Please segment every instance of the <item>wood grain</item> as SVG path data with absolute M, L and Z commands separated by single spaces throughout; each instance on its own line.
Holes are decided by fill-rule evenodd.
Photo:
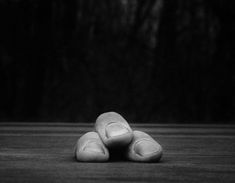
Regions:
M 196 125 L 178 124 L 131 124 L 132 128 L 144 131 L 148 133 L 162 145 L 164 149 L 164 155 L 162 161 L 158 163 L 139 163 L 122 160 L 104 163 L 86 163 L 76 162 L 73 156 L 73 147 L 79 137 L 86 132 L 93 130 L 93 124 L 77 123 L 0 123 L 0 183 L 8 182 L 70 182 L 138 182 L 206 182 L 235 182 L 235 125 L 214 125 L 210 124 L 206 125 L 200 124 Z

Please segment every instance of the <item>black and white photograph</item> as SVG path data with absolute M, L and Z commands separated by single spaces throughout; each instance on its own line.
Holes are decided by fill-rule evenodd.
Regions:
M 235 177 L 235 1 L 231 0 L 46 0 L 0 0 L 0 183 L 112 183 L 176 183 L 235 183 Z

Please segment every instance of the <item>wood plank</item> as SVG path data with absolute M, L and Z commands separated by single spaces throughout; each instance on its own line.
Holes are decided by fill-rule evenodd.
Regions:
M 147 132 L 155 138 L 164 147 L 164 155 L 162 161 L 158 163 L 139 163 L 123 160 L 104 163 L 83 163 L 75 161 L 73 155 L 73 147 L 79 137 L 87 131 L 93 130 L 93 124 L 65 123 L 59 123 L 55 124 L 51 123 L 5 123 L 0 125 L 0 182 L 80 182 L 177 182 L 235 182 L 235 125 L 219 125 L 201 124 L 197 125 L 181 124 L 131 124 L 132 128 Z

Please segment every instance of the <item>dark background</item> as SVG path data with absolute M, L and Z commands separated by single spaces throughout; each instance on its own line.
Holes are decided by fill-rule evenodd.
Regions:
M 72 1 L 66 0 L 0 0 L 0 80 L 1 84 L 0 107 L 0 121 L 72 121 L 85 122 L 94 121 L 98 114 L 107 111 L 116 111 L 124 115 L 128 120 L 138 122 L 202 122 L 206 123 L 217 122 L 232 123 L 235 119 L 235 109 L 234 88 L 235 76 L 233 68 L 235 55 L 235 11 L 234 0 L 76 0 Z

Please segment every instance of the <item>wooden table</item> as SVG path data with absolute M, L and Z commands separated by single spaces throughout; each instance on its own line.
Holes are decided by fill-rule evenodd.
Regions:
M 0 123 L 0 182 L 20 182 L 24 183 L 29 182 L 51 183 L 56 182 L 66 182 L 70 183 L 77 182 L 157 182 L 191 182 L 204 182 L 206 183 L 211 182 L 215 183 L 220 182 L 235 182 L 235 125 L 206 125 L 198 124 L 194 125 L 184 124 L 131 124 L 132 128 L 144 131 L 152 135 L 164 147 L 164 155 L 162 161 L 158 163 L 142 163 L 130 162 L 123 160 L 104 163 L 86 163 L 76 162 L 73 156 L 73 147 L 78 138 L 84 133 L 93 129 L 92 124 L 76 123 Z

